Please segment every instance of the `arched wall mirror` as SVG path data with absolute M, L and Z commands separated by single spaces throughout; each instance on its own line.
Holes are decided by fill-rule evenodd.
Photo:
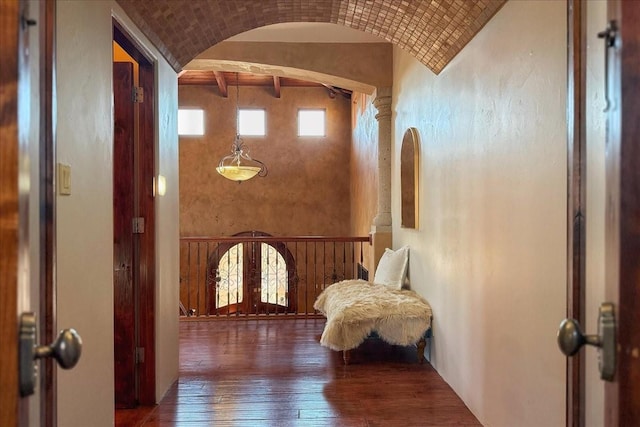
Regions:
M 417 128 L 410 127 L 405 131 L 402 143 L 400 158 L 401 182 L 401 215 L 402 219 L 401 226 L 404 228 L 418 228 L 418 204 L 419 160 L 419 140 Z

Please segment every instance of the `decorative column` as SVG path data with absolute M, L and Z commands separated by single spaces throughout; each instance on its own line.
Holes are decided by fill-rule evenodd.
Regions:
M 391 96 L 392 90 L 390 87 L 378 88 L 373 104 L 379 112 L 375 117 L 378 122 L 378 190 L 377 213 L 374 218 L 371 232 L 372 238 L 372 245 L 374 265 L 376 267 L 386 247 L 392 247 L 392 227 L 391 204 L 391 122 L 392 112 L 391 108 L 392 98 Z
M 392 220 L 391 213 L 391 118 L 392 114 L 391 107 L 391 88 L 387 87 L 383 88 L 378 88 L 373 104 L 379 112 L 375 117 L 378 122 L 378 210 L 373 222 L 374 231 L 391 231 Z

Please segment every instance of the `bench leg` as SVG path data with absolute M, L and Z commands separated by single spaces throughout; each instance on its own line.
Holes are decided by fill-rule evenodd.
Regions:
M 351 352 L 351 350 L 343 350 L 343 360 L 345 365 L 348 365 L 350 360 Z
M 422 364 L 424 363 L 424 354 L 426 346 L 426 341 L 424 337 L 422 337 L 417 343 L 417 354 L 419 363 Z

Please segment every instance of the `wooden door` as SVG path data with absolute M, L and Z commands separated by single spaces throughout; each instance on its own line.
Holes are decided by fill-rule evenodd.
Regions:
M 134 202 L 134 106 L 132 100 L 133 76 L 133 64 L 128 62 L 115 62 L 113 66 L 114 118 L 114 178 L 113 201 L 114 223 L 114 336 L 115 404 L 117 408 L 131 408 L 136 406 L 136 332 L 134 268 L 134 236 L 133 232 Z
M 617 327 L 617 362 L 615 380 L 605 384 L 605 425 L 610 426 L 640 426 L 640 219 L 640 24 L 640 2 L 612 0 L 608 6 L 608 18 L 613 22 L 617 33 L 612 47 L 608 48 L 608 96 L 610 101 L 607 120 L 606 165 L 607 193 L 605 242 L 606 240 L 605 285 L 606 300 L 615 303 Z
M 640 425 L 640 330 L 640 254 L 640 130 L 640 6 L 640 2 L 608 0 L 608 20 L 613 23 L 612 42 L 606 49 L 606 86 L 607 110 L 605 236 L 605 300 L 615 304 L 617 327 L 616 374 L 613 381 L 605 383 L 604 422 L 607 426 Z M 568 104 L 569 156 L 569 222 L 568 315 L 584 323 L 584 268 L 585 258 L 584 207 L 585 165 L 585 72 L 585 3 L 579 0 L 572 0 L 568 2 L 569 54 Z M 584 359 L 578 355 L 568 360 L 567 405 L 567 426 L 584 426 Z
M 205 314 L 230 314 L 246 312 L 246 299 L 242 285 L 246 271 L 244 264 L 246 243 L 219 243 L 207 257 L 206 277 L 205 286 L 203 290 L 205 301 Z M 199 304 L 200 298 L 200 289 L 198 289 L 198 312 L 202 309 Z
M 248 276 L 249 280 L 246 284 L 247 293 L 251 298 L 252 312 L 260 314 L 281 313 L 296 313 L 297 299 L 295 280 L 295 259 L 284 243 L 276 242 L 255 242 L 250 244 L 251 250 L 251 260 L 249 264 L 251 272 Z
M 20 145 L 18 137 L 18 97 L 29 95 L 19 93 L 18 88 L 19 69 L 18 64 L 19 35 L 23 33 L 19 30 L 20 4 L 16 1 L 0 1 L 0 85 L 0 104 L 2 111 L 0 118 L 0 191 L 0 349 L 0 367 L 0 385 L 0 417 L 7 426 L 18 426 L 18 409 L 19 405 L 18 386 L 18 344 L 16 338 L 18 331 L 17 317 L 18 309 L 18 262 L 20 245 L 19 234 L 19 224 L 24 223 L 25 217 L 20 218 L 18 206 L 19 197 L 18 178 L 19 156 L 26 156 L 25 147 Z
M 155 221 L 155 200 L 154 187 L 155 165 L 155 81 L 154 64 L 142 53 L 143 49 L 132 41 L 120 24 L 113 19 L 113 39 L 118 48 L 118 54 L 114 64 L 114 274 L 114 294 L 116 298 L 114 309 L 115 329 L 114 351 L 116 355 L 116 363 L 121 363 L 122 369 L 115 371 L 116 397 L 117 407 L 131 407 L 138 404 L 155 405 Z M 133 218 L 141 218 L 137 230 L 133 233 Z M 134 103 L 132 91 L 134 85 L 138 87 Z M 119 389 L 126 389 L 122 396 L 118 394 Z
M 138 284 L 138 296 L 136 305 L 138 332 L 138 345 L 145 353 L 138 358 L 138 402 L 143 405 L 152 405 L 156 403 L 155 358 L 155 256 L 155 200 L 154 187 L 155 165 L 155 118 L 154 97 L 155 89 L 154 68 L 150 62 L 139 60 L 139 84 L 144 94 L 144 101 L 138 105 L 139 111 L 138 141 L 139 143 L 138 156 L 135 160 L 137 165 L 137 216 L 144 218 L 144 233 L 137 234 L 138 242 L 137 274 Z
M 259 237 L 272 237 L 266 233 L 253 231 L 235 234 L 234 237 L 255 237 L 258 241 L 245 239 L 240 243 L 232 242 L 219 244 L 207 258 L 207 287 L 212 291 L 205 296 L 207 301 L 206 313 L 225 314 L 241 313 L 246 314 L 295 313 L 297 305 L 295 258 L 283 242 L 260 242 Z
M 39 385 L 34 396 L 20 398 L 18 391 L 18 314 L 24 311 L 36 311 L 40 320 L 39 343 L 52 343 L 55 319 L 53 275 L 53 220 L 54 120 L 52 109 L 55 100 L 53 93 L 53 35 L 55 31 L 55 3 L 50 0 L 37 3 L 15 0 L 0 1 L 0 105 L 2 112 L 0 119 L 0 346 L 0 419 L 3 426 L 31 425 L 56 426 L 55 401 L 56 396 L 54 366 L 50 359 L 39 365 Z M 39 56 L 29 55 L 28 51 L 39 52 Z M 38 220 L 30 222 L 30 217 Z

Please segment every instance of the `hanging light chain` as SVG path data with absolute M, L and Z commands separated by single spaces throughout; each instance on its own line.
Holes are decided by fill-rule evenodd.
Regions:
M 256 175 L 262 177 L 266 176 L 268 172 L 266 166 L 263 162 L 252 158 L 249 154 L 249 150 L 245 148 L 244 142 L 240 136 L 239 103 L 239 73 L 236 71 L 236 134 L 232 146 L 232 154 L 226 156 L 221 159 L 217 168 L 217 172 L 226 178 L 235 181 L 241 182 L 252 178 Z M 248 161 L 250 165 L 242 164 L 242 160 Z

